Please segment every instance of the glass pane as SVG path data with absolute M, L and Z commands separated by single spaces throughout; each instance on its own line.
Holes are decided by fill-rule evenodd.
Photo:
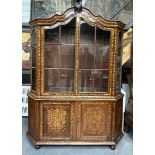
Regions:
M 32 90 L 36 91 L 36 68 L 32 68 Z
M 45 91 L 48 92 L 73 92 L 74 69 L 75 63 L 74 64 L 75 59 L 75 45 L 71 45 L 72 44 L 74 44 L 75 34 L 75 19 L 73 19 L 70 23 L 66 25 L 62 25 L 58 28 L 49 30 L 45 30 L 45 77 L 44 82 L 45 80 Z M 67 44 L 71 44 L 70 45 L 67 45 Z M 61 36 L 60 38 L 58 37 Z
M 46 44 L 45 47 L 45 68 L 58 68 L 59 66 L 59 46 L 57 45 Z
M 108 90 L 108 72 L 110 71 L 106 70 L 95 70 L 94 73 L 94 91 L 97 92 L 107 92 Z
M 96 59 L 95 68 L 98 69 L 108 69 L 109 67 L 109 54 L 110 52 L 109 51 L 110 45 L 103 46 L 97 45 L 96 48 Z
M 35 30 L 32 31 L 31 42 L 32 46 L 31 47 L 32 51 L 31 55 L 32 53 L 31 57 L 32 55 L 32 72 L 31 77 L 32 75 L 31 79 L 32 77 L 32 90 L 36 91 L 36 45 L 35 47 L 36 41 L 36 34 Z
M 94 65 L 94 46 L 92 45 L 81 45 L 80 48 L 80 61 L 79 65 L 80 69 L 92 69 Z
M 83 19 L 81 19 L 81 23 L 79 24 L 81 24 L 80 31 L 80 44 L 94 44 L 95 36 L 95 28 L 86 23 Z
M 74 70 L 68 70 L 64 69 L 63 71 L 61 68 L 60 77 L 60 91 L 63 92 L 64 91 L 73 92 L 73 82 L 74 74 Z
M 72 68 L 73 70 L 74 66 L 74 61 L 75 57 L 74 59 L 75 56 L 74 55 L 75 51 L 74 53 L 75 47 L 76 46 L 71 46 L 67 45 L 65 46 L 61 46 L 61 57 L 60 62 L 61 68 Z
M 32 46 L 32 67 L 36 67 L 36 46 Z
M 121 88 L 120 79 L 120 68 L 117 69 L 116 78 L 116 92 L 119 92 Z
M 96 44 L 102 45 L 103 46 L 107 46 L 108 45 L 109 47 L 110 43 L 110 31 L 106 31 L 99 28 L 96 28 Z
M 82 92 L 92 92 L 93 90 L 93 73 L 92 75 L 93 70 L 80 70 L 79 73 L 79 91 Z
M 74 18 L 70 23 L 66 25 L 62 25 L 61 28 L 61 43 L 64 44 L 74 44 L 75 42 L 75 33 L 76 19 Z
M 117 60 L 117 64 L 116 79 L 116 93 L 120 92 L 121 90 L 121 73 L 122 59 L 122 34 L 120 31 L 118 39 L 118 49 Z
M 47 91 L 52 92 L 58 92 L 59 90 L 60 85 L 59 74 L 60 71 L 55 69 L 45 69 L 45 80 L 44 78 L 45 82 L 44 81 L 45 85 L 45 92 L 49 92 Z
M 122 55 L 121 57 L 122 53 L 121 55 L 122 47 L 118 47 L 118 51 L 117 60 L 117 64 L 118 68 L 120 68 L 122 61 Z
M 34 29 L 32 32 L 32 38 L 31 36 L 32 40 L 31 43 L 34 44 L 36 44 L 36 33 Z
M 45 32 L 45 43 L 59 43 L 59 27 L 58 27 L 54 29 L 46 29 Z
M 120 46 L 122 46 L 122 33 L 121 32 L 119 33 L 118 44 Z

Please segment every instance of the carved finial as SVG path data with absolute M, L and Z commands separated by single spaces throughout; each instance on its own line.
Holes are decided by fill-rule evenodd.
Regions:
M 80 12 L 82 11 L 82 0 L 74 0 L 74 3 L 75 11 Z

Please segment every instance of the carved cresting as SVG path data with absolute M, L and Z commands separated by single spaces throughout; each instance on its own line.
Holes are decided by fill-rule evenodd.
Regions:
M 80 12 L 82 11 L 82 0 L 74 0 L 74 3 L 75 11 Z

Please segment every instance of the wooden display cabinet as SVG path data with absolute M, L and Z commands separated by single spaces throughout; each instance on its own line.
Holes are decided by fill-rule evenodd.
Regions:
M 72 7 L 65 11 L 62 15 L 56 15 L 51 18 L 45 19 L 36 19 L 30 22 L 31 32 L 31 57 L 32 61 L 31 70 L 31 90 L 28 96 L 29 100 L 28 136 L 37 148 L 38 147 L 44 145 L 109 145 L 113 149 L 122 135 L 122 110 L 123 96 L 121 93 L 121 65 L 123 28 L 124 24 L 118 21 L 109 21 L 100 16 L 94 16 L 88 9 L 84 8 L 79 11 Z

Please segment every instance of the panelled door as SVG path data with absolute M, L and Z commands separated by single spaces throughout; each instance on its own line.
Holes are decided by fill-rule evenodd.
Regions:
M 40 112 L 41 110 L 40 117 L 40 132 L 41 130 L 40 137 L 41 139 L 46 141 L 50 140 L 55 141 L 55 140 L 64 141 L 72 140 L 76 139 L 76 127 L 74 111 L 74 102 L 57 102 L 51 101 L 53 102 L 44 102 L 40 103 Z
M 111 116 L 112 104 L 103 102 L 95 102 L 90 101 L 86 102 L 76 102 L 75 105 L 76 103 L 77 119 L 77 140 L 81 140 L 90 141 L 92 140 L 97 141 L 107 141 L 111 139 Z

